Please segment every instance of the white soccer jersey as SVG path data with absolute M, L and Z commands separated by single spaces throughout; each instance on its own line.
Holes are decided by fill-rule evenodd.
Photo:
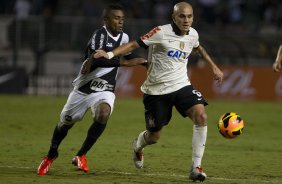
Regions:
M 197 31 L 191 27 L 188 35 L 178 36 L 170 23 L 166 25 L 160 26 L 155 28 L 145 35 L 140 38 L 143 43 L 147 46 L 149 46 L 148 57 L 148 67 L 147 78 L 141 87 L 141 91 L 146 94 L 154 95 L 158 95 L 167 94 L 178 90 L 183 87 L 191 84 L 187 72 L 187 68 L 188 58 L 193 49 L 199 46 L 198 35 Z

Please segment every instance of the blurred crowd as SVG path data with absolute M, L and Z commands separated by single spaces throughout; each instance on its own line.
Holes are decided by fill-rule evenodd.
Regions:
M 181 0 L 101 0 L 76 0 L 72 1 L 68 0 L 0 0 L 0 15 L 15 15 L 20 19 L 24 19 L 31 15 L 42 15 L 47 17 L 60 16 L 81 16 L 90 17 L 94 16 L 98 17 L 100 16 L 105 5 L 109 3 L 119 3 L 123 5 L 126 10 L 128 17 L 139 19 L 170 19 L 171 6 Z M 279 30 L 282 26 L 282 0 L 185 0 L 192 4 L 195 10 L 195 18 L 198 22 L 220 26 L 224 27 L 235 24 L 237 28 L 248 28 L 255 30 L 264 26 L 271 27 Z

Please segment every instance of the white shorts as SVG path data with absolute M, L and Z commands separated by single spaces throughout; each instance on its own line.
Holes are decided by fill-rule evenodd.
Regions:
M 102 103 L 108 103 L 111 108 L 111 113 L 112 113 L 114 105 L 115 95 L 113 92 L 106 91 L 87 94 L 82 93 L 77 90 L 73 90 L 69 95 L 68 99 L 61 113 L 60 118 L 60 123 L 71 125 L 78 121 L 81 121 L 83 118 L 88 109 L 91 108 L 92 115 L 93 119 L 95 115 L 95 110 L 98 105 Z

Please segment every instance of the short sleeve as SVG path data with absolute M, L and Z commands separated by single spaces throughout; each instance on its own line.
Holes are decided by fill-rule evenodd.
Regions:
M 198 33 L 194 28 L 195 39 L 193 47 L 195 48 L 199 47 L 200 43 L 199 45 L 199 37 Z
M 195 48 L 199 47 L 200 43 L 199 45 L 199 40 L 197 40 L 194 45 L 194 49 Z
M 151 30 L 151 31 L 144 35 L 139 38 L 143 41 L 144 44 L 148 46 L 156 43 L 160 43 L 163 37 L 163 32 L 161 28 L 157 27 L 155 27 L 155 28 Z
M 123 33 L 123 36 L 121 41 L 121 45 L 129 42 L 129 36 L 125 33 Z

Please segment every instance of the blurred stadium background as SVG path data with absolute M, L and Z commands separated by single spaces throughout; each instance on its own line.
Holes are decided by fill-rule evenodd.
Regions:
M 125 8 L 127 16 L 125 26 L 125 30 L 133 39 L 147 32 L 155 26 L 170 22 L 171 9 L 176 0 L 89 0 L 77 0 L 73 1 L 63 0 L 0 0 L 0 93 L 9 93 L 37 95 L 67 95 L 72 88 L 71 83 L 79 70 L 86 44 L 95 29 L 99 28 L 102 24 L 101 15 L 103 8 L 109 3 L 121 3 Z M 220 65 L 226 76 L 224 85 L 220 88 L 215 88 L 209 71 L 198 56 L 191 56 L 190 63 L 192 69 L 190 74 L 194 84 L 210 99 L 225 98 L 264 100 L 282 100 L 282 75 L 272 72 L 271 67 L 276 55 L 279 46 L 282 42 L 282 0 L 186 0 L 194 6 L 194 27 L 199 31 L 201 44 L 206 48 L 216 63 Z M 141 97 L 139 88 L 146 74 L 146 70 L 141 67 L 121 68 L 117 88 L 117 95 L 121 97 Z M 139 53 L 146 57 L 145 51 L 140 48 Z

